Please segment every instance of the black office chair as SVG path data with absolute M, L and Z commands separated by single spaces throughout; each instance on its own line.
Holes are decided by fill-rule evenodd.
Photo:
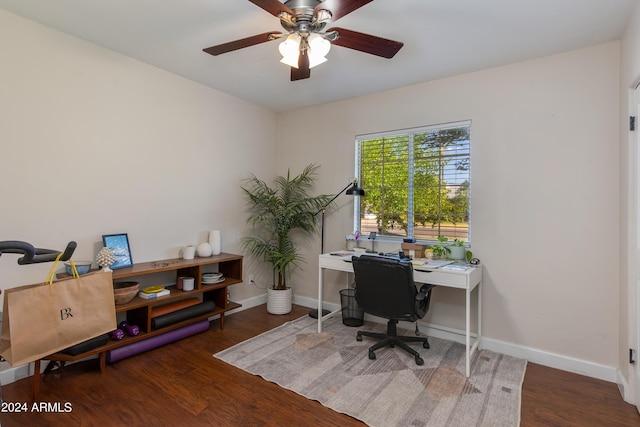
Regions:
M 399 320 L 414 322 L 424 317 L 428 311 L 432 292 L 434 285 L 424 284 L 418 292 L 413 277 L 413 270 L 411 262 L 386 257 L 362 255 L 352 258 L 353 269 L 355 274 L 355 300 L 363 312 L 388 319 L 386 334 L 358 331 L 356 337 L 357 341 L 361 341 L 363 336 L 382 340 L 369 348 L 369 359 L 376 359 L 375 350 L 388 346 L 392 348 L 397 346 L 414 356 L 417 365 L 423 365 L 424 361 L 418 352 L 405 343 L 408 342 L 422 342 L 424 348 L 429 349 L 428 337 L 415 336 L 397 336 L 397 324 Z

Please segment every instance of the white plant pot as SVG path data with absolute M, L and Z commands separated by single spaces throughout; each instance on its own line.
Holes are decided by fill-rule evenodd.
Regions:
M 275 290 L 270 287 L 267 290 L 267 309 L 268 313 L 273 314 L 286 314 L 292 312 L 292 307 L 293 293 L 290 287 L 285 290 Z
M 465 254 L 466 250 L 465 247 L 461 246 L 448 246 L 451 251 L 448 256 L 450 260 L 464 260 L 465 258 Z

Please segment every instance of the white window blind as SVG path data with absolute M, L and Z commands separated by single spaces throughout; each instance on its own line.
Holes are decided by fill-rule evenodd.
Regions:
M 429 240 L 442 236 L 452 239 L 469 240 L 470 138 L 470 121 L 465 121 L 396 131 L 358 136 L 356 140 L 356 174 L 367 195 L 361 199 L 354 215 L 355 228 L 364 234 L 374 231 L 379 235 L 393 238 L 410 237 Z

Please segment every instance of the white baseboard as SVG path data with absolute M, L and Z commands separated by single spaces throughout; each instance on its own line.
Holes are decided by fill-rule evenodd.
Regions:
M 616 380 L 620 392 L 625 402 L 635 405 L 635 398 L 634 393 L 627 380 L 622 374 L 622 373 L 618 368 L 615 373 L 617 373 Z
M 585 360 L 548 352 L 529 347 L 504 342 L 487 338 L 482 338 L 482 348 L 525 359 L 533 363 L 574 373 L 614 383 L 618 383 L 617 367 L 603 365 Z
M 243 300 L 239 302 L 242 306 L 234 310 L 228 312 L 225 314 L 231 314 L 245 310 L 249 308 L 252 308 L 259 305 L 265 304 L 267 300 L 266 294 L 263 294 Z
M 294 303 L 311 309 L 317 309 L 317 301 L 318 300 L 306 297 L 301 297 L 294 294 Z M 333 303 L 326 303 L 326 301 L 323 305 L 323 309 L 327 309 L 333 311 L 340 309 L 340 305 Z
M 480 345 L 480 348 L 489 350 L 514 357 L 524 359 L 530 362 L 557 369 L 607 381 L 617 383 L 618 376 L 616 367 L 611 366 L 607 366 L 576 358 L 557 354 L 529 347 L 493 339 L 484 336 Z M 452 340 L 457 342 L 464 343 L 465 336 L 464 331 L 431 324 L 426 324 L 419 322 L 422 325 L 426 326 L 428 335 L 440 338 Z M 471 336 L 475 338 L 475 333 Z
M 0 385 L 4 385 L 9 384 L 27 377 L 31 376 L 33 372 L 33 364 L 27 364 L 14 367 L 11 367 L 8 362 L 0 362 Z

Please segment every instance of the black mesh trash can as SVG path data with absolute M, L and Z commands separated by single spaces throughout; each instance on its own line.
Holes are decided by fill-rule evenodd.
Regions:
M 342 316 L 343 324 L 347 326 L 358 327 L 363 325 L 364 313 L 357 304 L 355 298 L 355 289 L 350 288 L 346 289 L 340 290 Z

